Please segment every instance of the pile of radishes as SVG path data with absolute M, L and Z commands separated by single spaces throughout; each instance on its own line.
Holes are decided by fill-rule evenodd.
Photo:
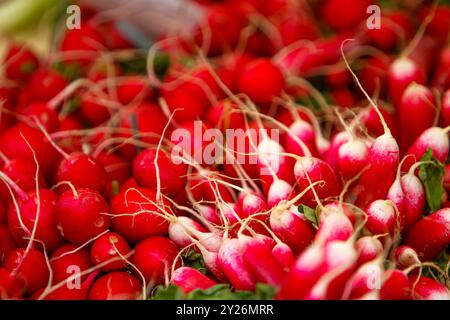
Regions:
M 207 17 L 190 38 L 171 33 L 155 42 L 148 52 L 134 47 L 113 21 L 107 21 L 83 6 L 81 29 L 67 30 L 49 55 L 38 57 L 31 48 L 10 39 L 1 66 L 0 107 L 0 299 L 151 299 L 165 288 L 177 286 L 184 296 L 227 283 L 230 292 L 253 291 L 262 283 L 274 289 L 276 299 L 450 299 L 450 166 L 445 164 L 449 154 L 450 102 L 450 7 L 425 1 L 419 8 L 407 7 L 407 1 L 392 1 L 392 8 L 382 7 L 380 29 L 368 29 L 370 0 L 228 0 L 218 1 L 198 0 Z M 223 143 L 221 151 L 229 161 L 206 163 L 202 157 L 215 141 L 205 133 L 214 128 L 224 133 L 237 130 L 240 140 L 233 144 Z M 181 146 L 172 138 L 179 133 L 191 133 L 191 141 Z M 256 138 L 250 134 L 252 129 L 262 133 Z

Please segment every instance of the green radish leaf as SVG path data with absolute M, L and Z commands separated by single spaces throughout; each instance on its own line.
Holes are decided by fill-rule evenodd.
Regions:
M 318 221 L 316 210 L 313 209 L 305 205 L 302 204 L 298 206 L 298 211 L 303 214 L 304 214 L 305 218 L 309 221 L 317 228 L 319 224 Z
M 196 269 L 204 274 L 208 273 L 207 272 L 207 268 L 205 267 L 205 263 L 202 254 L 193 250 L 189 250 L 188 252 L 182 255 L 183 265 L 186 266 Z
M 433 163 L 426 163 L 421 165 L 419 171 L 419 177 L 424 185 L 427 204 L 428 209 L 429 213 L 435 212 L 440 209 L 442 196 L 444 192 L 443 181 L 445 173 L 445 169 L 443 164 L 438 161 L 433 155 L 433 151 L 430 147 L 420 161 L 430 161 Z
M 161 285 L 155 288 L 153 295 L 148 299 L 155 300 L 183 300 L 185 297 L 185 295 L 181 288 L 175 285 L 172 284 L 167 287 L 165 287 Z

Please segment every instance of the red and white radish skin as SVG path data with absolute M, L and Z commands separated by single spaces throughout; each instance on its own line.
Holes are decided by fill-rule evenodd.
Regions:
M 441 251 L 447 247 L 450 243 L 450 208 L 443 208 L 430 215 L 423 218 L 412 226 L 405 239 L 404 244 L 413 248 L 418 254 L 420 260 L 424 262 L 427 261 L 431 261 L 437 257 Z
M 409 300 L 411 296 L 411 286 L 408 279 L 407 275 L 398 269 L 392 270 L 385 270 L 383 277 L 384 278 L 382 286 L 380 290 L 380 300 Z
M 142 286 L 140 281 L 134 276 L 127 272 L 119 271 L 106 274 L 95 281 L 89 291 L 89 300 L 136 300 L 140 298 L 142 299 Z
M 367 221 L 365 225 L 366 229 L 374 235 L 379 235 L 387 233 L 392 236 L 394 233 L 398 216 L 394 206 L 392 202 L 384 200 L 377 200 L 368 205 L 366 211 L 367 217 Z
M 404 269 L 414 265 L 420 263 L 420 261 L 417 252 L 412 248 L 408 246 L 402 245 L 395 249 L 395 260 L 399 268 Z
M 339 147 L 338 152 L 337 165 L 341 173 L 345 179 L 350 179 L 354 177 L 362 171 L 366 166 L 368 162 L 368 148 L 366 142 L 361 139 L 352 139 L 344 143 Z
M 420 276 L 420 278 L 417 282 L 417 276 L 410 276 L 409 278 L 412 290 L 412 295 L 413 299 L 418 300 L 450 300 L 450 292 L 448 288 L 444 285 L 437 281 L 431 278 L 423 276 Z
M 194 290 L 206 290 L 216 285 L 217 283 L 196 269 L 189 267 L 180 267 L 173 272 L 171 282 L 175 285 L 180 287 L 186 294 Z
M 267 198 L 267 203 L 270 209 L 277 205 L 282 201 L 285 200 L 289 200 L 293 195 L 293 186 L 284 180 L 280 179 L 275 179 L 271 185 L 268 191 Z
M 357 251 L 358 255 L 358 259 L 357 264 L 359 266 L 375 259 L 383 252 L 383 246 L 381 242 L 377 238 L 370 236 L 365 236 L 358 239 L 355 243 L 355 247 Z

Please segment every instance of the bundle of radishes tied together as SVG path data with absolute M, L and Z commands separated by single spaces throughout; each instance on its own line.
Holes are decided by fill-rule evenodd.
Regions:
M 149 50 L 136 48 L 114 19 L 83 5 L 80 28 L 65 30 L 47 55 L 39 55 L 26 43 L 2 37 L 7 49 L 1 64 L 0 99 L 0 298 L 5 299 L 235 299 L 450 299 L 450 166 L 446 164 L 449 152 L 450 104 L 450 6 L 422 0 L 420 6 L 409 6 L 407 1 L 334 0 L 197 0 L 204 17 L 191 33 L 169 32 L 156 40 Z

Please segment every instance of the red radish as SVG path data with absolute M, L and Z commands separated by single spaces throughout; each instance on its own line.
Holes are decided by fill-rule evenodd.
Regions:
M 212 106 L 209 110 L 207 114 L 207 121 L 210 126 L 218 128 L 225 132 L 226 129 L 234 129 L 243 128 L 245 125 L 244 116 L 239 109 L 239 107 L 230 100 L 226 99 L 218 102 L 218 104 Z
M 261 213 L 268 210 L 268 208 L 265 199 L 260 195 L 256 194 L 252 192 L 243 192 L 240 196 L 239 203 L 242 209 L 242 212 L 245 217 L 259 213 Z
M 437 257 L 442 250 L 450 244 L 450 208 L 443 208 L 430 215 L 423 218 L 414 225 L 412 227 L 408 233 L 404 243 L 416 250 L 421 261 L 430 261 Z
M 339 147 L 338 154 L 337 164 L 340 171 L 344 178 L 349 179 L 353 178 L 363 170 L 366 166 L 368 162 L 368 148 L 365 142 L 361 139 L 351 139 L 350 141 L 346 142 Z
M 256 280 L 255 276 L 251 273 L 244 261 L 242 254 L 242 250 L 240 242 L 238 239 L 224 239 L 220 248 L 218 258 L 219 264 L 224 273 L 233 287 L 237 290 L 254 290 L 256 284 Z
M 270 226 L 274 233 L 293 250 L 295 254 L 301 253 L 312 241 L 314 237 L 315 231 L 311 224 L 304 216 L 304 215 L 298 212 L 297 208 L 291 207 L 290 209 L 281 211 L 275 210 L 270 214 Z
M 311 245 L 298 257 L 291 270 L 286 276 L 276 299 L 295 300 L 304 299 L 307 294 L 312 287 L 321 276 L 324 270 L 323 263 L 324 265 L 324 250 L 321 246 Z
M 402 57 L 395 60 L 391 65 L 389 69 L 389 77 L 388 81 L 389 87 L 389 93 L 393 103 L 394 107 L 399 110 L 401 104 L 401 100 L 404 92 L 409 85 L 414 82 L 421 84 L 425 84 L 425 78 L 423 72 L 414 61 L 406 57 Z
M 51 252 L 62 244 L 63 240 L 57 228 L 56 219 L 56 205 L 57 195 L 51 191 L 42 189 L 37 192 L 33 191 L 23 196 L 18 202 L 18 206 L 19 212 L 17 212 L 15 205 L 11 204 L 8 211 L 8 227 L 15 241 L 21 246 L 26 246 L 29 242 L 28 237 L 31 237 L 31 232 L 36 222 L 38 213 L 38 217 L 35 239 L 42 241 L 47 251 Z M 38 200 L 40 202 L 39 209 L 37 213 L 38 204 Z M 23 222 L 23 227 L 21 222 Z
M 450 10 L 447 5 L 442 4 L 435 6 L 431 4 L 428 4 L 423 7 L 419 13 L 419 20 L 423 21 L 431 14 L 433 14 L 432 19 L 428 26 L 427 31 L 435 37 L 441 41 L 445 41 L 448 37 L 450 30 L 449 26 L 447 22 L 450 18 Z
M 6 77 L 11 80 L 20 81 L 22 82 L 28 80 L 31 74 L 37 69 L 39 65 L 39 61 L 36 55 L 29 49 L 12 43 L 9 47 L 4 58 L 5 72 Z
M 402 246 L 397 247 L 395 251 L 395 259 L 398 266 L 398 267 L 403 269 L 420 263 L 420 261 L 417 252 L 412 248 L 411 247 L 402 245 Z
M 368 58 L 359 73 L 360 78 L 363 86 L 368 93 L 372 96 L 379 91 L 383 94 L 387 92 L 388 82 L 387 84 L 389 66 L 391 62 L 391 58 L 385 55 L 384 56 L 374 57 Z M 382 134 L 383 130 L 381 130 L 381 133 L 374 135 L 377 136 Z M 378 117 L 375 118 L 378 120 Z
M 366 209 L 367 219 L 365 226 L 373 235 L 379 235 L 387 233 L 393 237 L 396 226 L 396 222 L 398 219 L 396 211 L 392 202 L 384 200 L 376 200 L 368 205 Z
M 174 163 L 169 154 L 162 150 L 157 151 L 156 149 L 147 149 L 139 154 L 134 160 L 133 165 L 133 175 L 140 186 L 157 190 L 158 184 L 158 177 L 160 180 L 160 186 L 162 194 L 175 195 L 183 190 L 186 185 L 187 166 L 182 163 Z
M 373 260 L 377 258 L 383 251 L 383 246 L 380 241 L 376 238 L 371 236 L 362 237 L 356 241 L 355 246 L 358 253 L 358 258 L 357 265 L 359 266 L 365 263 Z
M 136 76 L 131 76 L 123 79 L 118 82 L 116 90 L 117 100 L 123 105 L 127 105 L 135 101 L 139 101 L 146 100 L 151 97 L 152 93 L 149 87 L 144 78 Z
M 165 237 L 151 237 L 139 242 L 135 248 L 135 252 L 132 261 L 145 278 L 147 282 L 151 282 L 159 284 L 165 283 L 165 281 L 169 281 L 171 269 L 173 264 L 178 264 L 179 261 L 174 261 L 178 253 L 178 249 L 175 243 Z
M 0 148 L 8 159 L 23 158 L 33 161 L 33 154 L 26 141 L 31 145 L 35 153 L 41 170 L 45 177 L 51 176 L 57 161 L 59 160 L 59 156 L 56 150 L 51 145 L 42 133 L 37 129 L 32 128 L 23 124 L 18 124 L 4 131 L 0 136 Z
M 164 215 L 163 211 L 169 209 L 168 205 L 165 201 L 161 204 L 158 204 L 155 194 L 152 190 L 141 188 L 133 188 L 126 191 L 122 191 L 111 200 L 110 207 L 112 216 L 111 225 L 113 230 L 125 238 L 129 242 L 135 243 L 143 240 L 151 236 L 162 235 L 166 234 L 168 229 L 168 221 L 160 215 Z
M 349 219 L 353 226 L 355 226 L 359 219 L 360 212 L 356 210 L 350 205 L 346 203 L 342 203 L 338 201 L 334 201 L 328 203 L 320 209 L 319 214 L 318 212 L 319 218 L 319 224 L 322 224 L 326 217 L 332 214 L 339 213 L 337 214 L 342 214 L 342 213 Z
M 79 111 L 82 118 L 83 119 L 93 126 L 98 126 L 102 124 L 108 120 L 111 116 L 111 111 L 108 109 L 103 101 L 99 101 L 101 97 L 103 100 L 107 99 L 91 91 L 87 91 L 81 95 Z
M 339 240 L 344 241 L 348 239 L 352 236 L 354 232 L 354 228 L 352 223 L 346 215 L 341 212 L 332 213 L 325 217 L 323 221 L 320 223 L 319 228 L 315 236 L 314 241 L 319 244 L 324 244 L 333 241 Z
M 239 235 L 239 240 L 243 256 L 244 262 L 252 274 L 256 277 L 257 281 L 277 286 L 281 285 L 284 274 L 284 272 L 280 265 L 272 254 L 272 250 L 273 244 L 265 240 L 263 236 L 259 237 L 251 237 L 243 235 Z
M 183 248 L 193 243 L 193 238 L 199 240 L 196 236 L 201 234 L 206 233 L 205 229 L 198 223 L 194 220 L 188 217 L 176 217 L 169 226 L 168 233 L 170 239 L 176 243 L 178 247 Z M 216 247 L 213 251 L 217 251 Z
M 31 77 L 27 83 L 27 91 L 28 89 L 32 100 L 46 102 L 53 98 L 64 89 L 68 84 L 67 80 L 62 76 L 58 73 L 49 69 L 50 70 L 40 70 L 34 73 Z
M 122 183 L 126 181 L 131 175 L 131 167 L 130 163 L 118 155 L 114 153 L 106 152 L 101 152 L 95 155 L 95 159 L 97 163 L 104 167 L 107 175 L 107 179 L 110 181 L 116 181 Z
M 399 111 L 400 138 L 400 145 L 403 150 L 407 150 L 412 144 L 422 133 L 424 131 L 432 126 L 436 116 L 436 109 L 432 92 L 426 87 L 412 82 L 405 90 L 402 96 Z
M 421 181 L 414 173 L 416 166 L 412 166 L 407 174 L 403 175 L 400 182 L 401 186 L 403 192 L 404 200 L 401 213 L 403 213 L 403 221 L 402 226 L 407 229 L 411 227 L 422 215 L 424 211 L 425 207 L 425 193 L 424 188 Z
M 325 0 L 321 6 L 320 10 L 321 16 L 325 23 L 332 28 L 338 31 L 350 30 L 357 27 L 361 23 L 366 19 L 366 9 L 370 6 L 372 1 L 368 0 L 364 0 L 360 1 L 356 0 L 346 0 L 342 1 L 336 0 Z
M 325 161 L 330 165 L 333 170 L 337 170 L 338 168 L 338 152 L 340 147 L 347 142 L 351 140 L 351 135 L 346 131 L 341 131 L 332 137 L 329 149 L 324 158 Z
M 449 89 L 444 93 L 442 102 L 440 120 L 441 118 L 441 123 L 443 127 L 447 127 L 450 126 L 450 89 Z
M 6 258 L 3 267 L 9 270 L 14 275 L 24 280 L 27 292 L 32 293 L 39 289 L 44 287 L 47 283 L 49 278 L 49 270 L 44 255 L 40 252 L 30 247 L 30 250 L 22 249 L 17 249 L 11 252 Z
M 324 181 L 324 183 L 314 188 L 317 194 L 319 199 L 323 199 L 337 196 L 341 190 L 341 183 L 332 168 L 324 161 L 314 157 L 303 157 L 298 159 L 294 168 L 294 173 L 298 185 L 302 191 L 312 183 L 322 180 Z M 309 191 L 302 199 L 303 203 L 309 206 L 316 206 L 317 204 L 312 191 Z
M 324 256 L 323 275 L 311 289 L 305 299 L 311 300 L 338 299 L 342 296 L 345 286 L 353 271 L 357 260 L 357 254 L 352 241 L 331 241 L 324 247 Z
M 23 279 L 19 278 L 14 275 L 8 270 L 2 267 L 0 269 L 0 298 L 3 300 L 20 298 L 24 292 L 25 284 Z
M 85 66 L 95 60 L 98 56 L 103 46 L 104 39 L 99 31 L 94 26 L 84 23 L 80 28 L 72 29 L 65 33 L 61 43 L 61 51 L 67 54 L 65 62 L 77 63 Z
M 72 190 L 66 191 L 60 195 L 56 203 L 56 218 L 57 224 L 62 236 L 73 244 L 81 245 L 108 229 L 110 224 L 110 217 L 106 215 L 109 211 L 108 205 L 102 196 L 96 191 L 84 188 Z
M 424 131 L 415 141 L 410 147 L 406 153 L 406 156 L 409 156 L 404 162 L 401 170 L 408 170 L 415 162 L 420 160 L 425 154 L 430 147 L 433 152 L 433 156 L 442 163 L 445 163 L 449 153 L 449 147 L 448 130 L 437 127 L 433 127 Z M 408 155 L 414 156 L 412 157 Z
M 292 196 L 294 192 L 294 188 L 289 183 L 284 180 L 280 179 L 275 179 L 271 185 L 268 191 L 267 196 L 267 203 L 270 208 L 271 208 L 277 205 L 282 201 L 285 200 L 289 200 Z
M 79 288 L 75 288 L 72 286 L 66 286 L 68 285 L 61 286 L 55 289 L 50 289 L 50 292 L 46 292 L 44 293 L 44 289 L 39 290 L 31 296 L 32 299 L 47 300 L 88 300 L 88 295 L 89 289 L 99 273 L 99 271 L 94 271 L 82 282 Z
M 287 152 L 302 156 L 305 156 L 302 147 L 297 144 L 297 139 L 292 138 L 291 134 L 295 135 L 299 139 L 304 143 L 311 153 L 311 154 L 316 155 L 318 154 L 316 143 L 316 134 L 313 127 L 309 122 L 305 121 L 300 118 L 290 125 L 289 130 L 290 128 L 290 133 L 286 135 L 286 140 L 284 144 Z
M 56 130 L 59 125 L 59 121 L 57 112 L 51 108 L 49 106 L 47 103 L 40 102 L 36 102 L 30 104 L 21 111 L 21 115 L 28 117 L 33 123 L 37 120 L 45 128 L 47 132 L 52 132 Z
M 382 286 L 380 290 L 380 300 L 409 300 L 411 295 L 411 291 L 410 284 L 406 275 L 400 270 L 395 269 L 393 270 L 388 270 L 384 272 L 384 280 Z
M 417 280 L 417 276 L 410 276 L 409 278 L 410 284 L 412 288 L 412 295 L 413 299 L 418 300 L 450 300 L 450 292 L 448 288 L 434 279 L 428 277 L 422 276 Z
M 9 253 L 16 249 L 16 245 L 9 231 L 7 226 L 5 225 L 0 224 L 0 263 L 2 263 Z
M 292 266 L 295 261 L 294 254 L 292 250 L 287 244 L 280 242 L 275 245 L 272 249 L 272 254 L 273 256 L 278 262 L 283 269 L 285 271 L 289 271 L 291 266 Z
M 449 164 L 445 166 L 444 184 L 444 187 L 448 193 L 450 189 L 450 164 Z
M 197 289 L 204 290 L 208 289 L 216 285 L 217 283 L 206 276 L 202 273 L 196 269 L 189 267 L 180 267 L 173 272 L 171 282 L 175 285 L 180 287 L 186 293 L 190 292 Z
M 57 173 L 57 182 L 67 181 L 73 184 L 74 187 L 79 188 L 88 188 L 99 192 L 103 192 L 106 186 L 106 174 L 104 168 L 97 163 L 92 157 L 80 152 L 74 152 L 66 157 L 59 165 Z
M 285 84 L 284 76 L 278 67 L 269 60 L 264 58 L 259 58 L 249 63 L 243 68 L 238 76 L 237 81 L 238 90 L 243 93 L 249 96 L 252 101 L 257 104 L 266 105 L 270 104 L 273 98 L 279 96 L 284 88 Z
M 26 192 L 30 191 L 35 190 L 36 180 L 35 182 L 36 165 L 28 159 L 20 158 L 16 158 L 7 161 L 5 165 L 0 170 L 7 175 L 10 179 L 16 183 L 19 188 Z M 0 199 L 8 206 L 12 201 L 11 196 L 4 182 L 0 182 Z M 40 172 L 38 175 L 38 183 L 41 188 L 45 188 L 46 184 L 45 179 Z
M 101 277 L 95 281 L 89 291 L 89 300 L 136 300 L 142 297 L 142 286 L 139 280 L 134 276 L 126 272 L 111 272 Z
M 378 199 L 385 199 L 386 196 L 391 185 L 395 178 L 396 171 L 399 161 L 399 147 L 389 131 L 375 139 L 375 140 L 369 150 L 368 157 L 368 162 L 369 168 L 363 172 L 356 187 L 357 196 L 355 204 L 363 209 L 372 202 Z M 385 178 L 381 181 L 377 178 L 382 176 Z
M 381 289 L 382 283 L 383 269 L 380 263 L 380 259 L 375 259 L 364 264 L 359 267 L 354 273 L 352 277 L 347 284 L 347 286 L 344 292 L 344 297 L 348 297 L 350 299 L 357 299 L 362 297 L 372 291 Z
M 121 255 L 122 256 L 127 256 L 131 250 L 128 244 L 123 237 L 116 233 L 109 232 L 96 239 L 93 244 L 90 251 L 90 256 L 93 263 L 97 265 Z M 115 271 L 124 269 L 127 265 L 125 261 L 115 261 L 106 265 L 101 268 L 102 271 Z
M 90 259 L 88 250 L 84 248 L 78 248 L 74 245 L 70 244 L 64 244 L 53 252 L 52 257 L 50 260 L 50 264 L 52 272 L 52 276 L 53 284 L 57 284 L 65 280 L 69 277 L 76 273 L 77 274 L 89 269 L 92 265 Z M 79 280 L 83 281 L 86 279 L 86 275 Z

